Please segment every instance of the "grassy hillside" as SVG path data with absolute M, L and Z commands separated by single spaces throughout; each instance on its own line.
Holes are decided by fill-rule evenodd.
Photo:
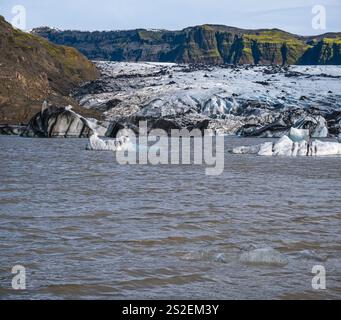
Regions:
M 95 66 L 86 57 L 81 54 L 74 48 L 54 45 L 45 39 L 36 35 L 29 34 L 15 29 L 0 16 L 0 123 L 16 123 L 25 122 L 41 108 L 42 102 L 46 99 L 62 105 L 75 102 L 68 96 L 71 89 L 83 82 L 94 79 L 98 76 L 98 72 Z

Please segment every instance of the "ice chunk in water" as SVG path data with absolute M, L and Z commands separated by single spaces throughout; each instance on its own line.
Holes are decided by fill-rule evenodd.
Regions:
M 224 253 L 219 253 L 215 255 L 214 260 L 215 262 L 226 263 L 227 261 L 226 257 Z
M 295 142 L 287 136 L 284 136 L 275 143 L 269 142 L 264 143 L 260 145 L 248 147 L 238 147 L 233 149 L 231 153 L 238 154 L 256 154 L 262 156 L 320 156 L 341 155 L 341 143 L 333 142 L 328 142 L 316 140 L 309 143 L 305 139 Z M 305 136 L 303 133 L 295 135 L 295 139 L 298 140 Z M 341 140 L 339 137 L 339 142 Z
M 259 248 L 261 249 L 256 249 L 242 253 L 240 257 L 240 261 L 245 263 L 252 264 L 277 265 L 275 266 L 284 266 L 289 263 L 288 262 L 287 258 L 279 252 L 272 248 Z
M 129 148 L 129 138 L 127 137 L 123 137 L 118 139 L 108 140 L 103 140 L 98 137 L 97 132 L 90 137 L 89 142 L 89 143 L 86 148 L 87 150 L 98 151 L 119 151 L 124 149 Z
M 258 154 L 259 150 L 260 150 L 260 146 L 258 145 L 254 146 L 247 146 L 237 147 L 232 150 L 232 153 L 237 154 Z

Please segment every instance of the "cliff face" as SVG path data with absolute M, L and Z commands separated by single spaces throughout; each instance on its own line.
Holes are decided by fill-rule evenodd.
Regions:
M 68 96 L 71 89 L 81 83 L 95 79 L 99 75 L 96 67 L 74 48 L 62 46 L 57 46 L 39 36 L 26 33 L 13 28 L 0 15 L 0 123 L 12 123 L 25 122 L 33 116 L 36 112 L 40 110 L 42 102 L 47 99 L 58 104 L 66 105 L 73 102 Z
M 311 45 L 301 58 L 299 62 L 302 64 L 309 65 L 321 64 L 330 65 L 341 65 L 341 40 L 336 41 L 332 39 L 325 38 L 321 40 L 312 42 Z
M 340 52 L 341 44 L 341 33 L 328 34 L 315 37 L 301 37 L 277 29 L 267 30 L 246 30 L 225 26 L 207 25 L 188 28 L 180 31 L 168 31 L 164 30 L 152 31 L 141 29 L 126 31 L 94 32 L 66 31 L 59 31 L 47 28 L 37 28 L 33 32 L 57 44 L 72 46 L 78 49 L 89 58 L 97 60 L 130 61 L 142 61 L 215 64 L 227 63 L 240 64 L 260 64 L 264 65 L 275 64 L 341 64 Z M 323 44 L 323 48 L 319 50 L 319 43 Z

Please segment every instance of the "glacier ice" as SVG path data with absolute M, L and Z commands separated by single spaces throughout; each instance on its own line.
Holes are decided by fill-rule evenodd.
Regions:
M 262 156 L 322 156 L 337 155 L 341 155 L 341 143 L 321 141 L 317 140 L 313 141 L 299 140 L 300 134 L 293 137 L 297 142 L 294 141 L 287 136 L 284 136 L 276 142 L 267 142 L 259 145 L 253 146 L 245 146 L 234 148 L 231 153 L 238 154 L 254 154 Z M 305 136 L 301 133 L 302 134 L 301 138 Z
M 272 248 L 268 247 L 270 248 L 264 248 L 256 249 L 244 252 L 240 255 L 240 261 L 244 263 L 251 264 L 260 264 L 269 265 L 284 266 L 289 263 L 288 262 L 287 258 L 282 254 L 276 250 Z
M 304 140 L 308 140 L 309 138 L 309 130 L 307 129 L 303 129 L 291 128 L 288 135 L 290 139 L 294 142 L 300 142 Z
M 128 137 L 122 137 L 117 139 L 105 140 L 99 138 L 97 132 L 90 137 L 89 142 L 86 148 L 86 150 L 97 151 L 119 151 L 130 148 L 132 146 Z
M 237 134 L 242 136 L 283 137 L 292 126 L 298 129 L 310 129 L 313 138 L 323 138 L 328 136 L 328 128 L 331 134 L 338 132 L 338 113 L 341 109 L 341 104 L 337 94 L 340 90 L 340 66 L 292 66 L 283 68 L 256 66 L 231 67 L 225 66 L 194 66 L 173 64 L 116 62 L 96 61 L 102 75 L 98 80 L 86 84 L 74 92 L 74 96 L 84 108 L 99 109 L 103 114 L 107 122 L 130 123 L 134 125 L 135 119 L 141 117 L 148 119 L 171 119 L 185 127 L 195 124 L 198 116 L 209 121 L 209 128 L 223 134 Z M 260 85 L 266 81 L 268 85 Z

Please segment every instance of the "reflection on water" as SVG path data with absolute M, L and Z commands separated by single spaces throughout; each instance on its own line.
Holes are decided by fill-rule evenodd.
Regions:
M 86 140 L 64 140 L 22 139 L 15 137 L 0 137 L 1 158 L 0 192 L 0 298 L 77 298 L 123 299 L 128 298 L 166 298 L 247 299 L 341 298 L 341 158 L 270 158 L 225 154 L 225 172 L 220 176 L 207 177 L 202 166 L 121 166 L 116 164 L 112 152 L 85 152 Z M 273 248 L 289 262 L 284 265 L 249 264 L 240 260 L 240 255 L 250 248 Z M 21 263 L 27 270 L 27 291 L 17 293 L 11 289 L 11 267 Z M 327 271 L 327 291 L 317 292 L 311 288 L 311 268 L 317 264 L 325 266 Z M 258 139 L 225 138 L 227 147 L 259 143 Z

